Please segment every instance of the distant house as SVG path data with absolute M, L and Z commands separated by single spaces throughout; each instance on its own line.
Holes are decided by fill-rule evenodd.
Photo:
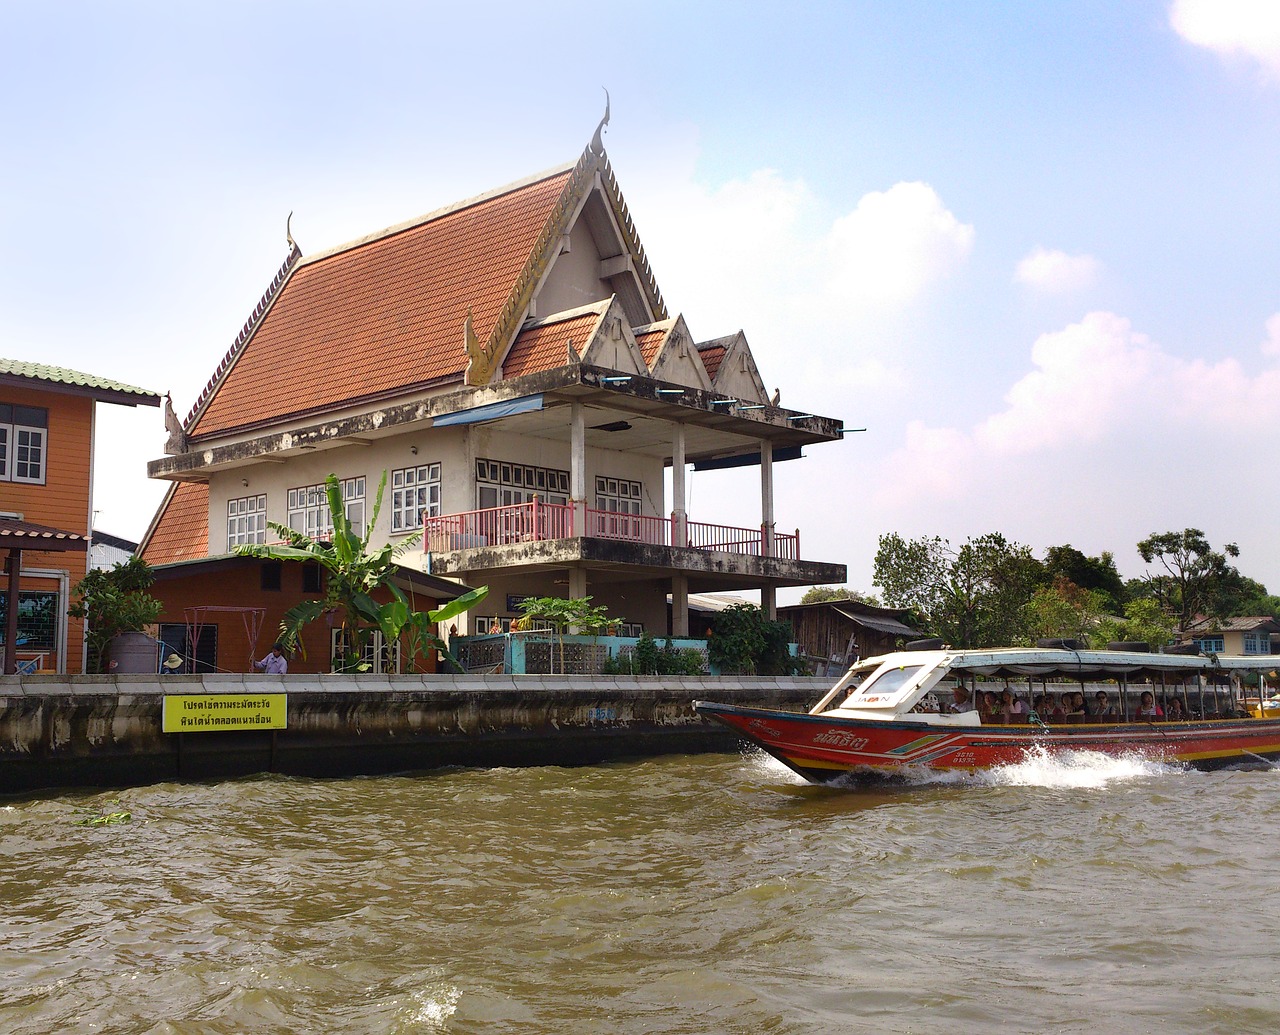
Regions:
M 1199 616 L 1177 635 L 1178 643 L 1192 643 L 1203 653 L 1226 655 L 1267 655 L 1276 653 L 1277 639 L 1280 635 L 1280 622 L 1270 616 L 1258 616 L 1217 619 Z
M 783 406 L 765 387 L 743 332 L 699 342 L 681 315 L 669 313 L 604 150 L 595 143 L 568 165 L 305 258 L 296 246 L 184 421 L 170 413 L 168 456 L 149 463 L 149 474 L 174 483 L 141 550 L 153 565 L 228 555 L 238 544 L 269 542 L 268 520 L 322 536 L 326 530 L 325 475 L 336 473 L 352 522 L 370 522 L 380 476 L 388 474 L 386 497 L 372 535 L 380 544 L 424 529 L 424 542 L 399 560 L 426 573 L 491 588 L 486 605 L 458 621 L 460 632 L 509 624 L 525 596 L 591 597 L 635 632 L 688 635 L 690 593 L 755 591 L 772 615 L 778 587 L 844 582 L 845 565 L 802 558 L 799 530 L 779 530 L 774 514 L 773 464 L 799 458 L 803 447 L 841 441 L 840 421 Z M 760 493 L 732 526 L 700 521 L 687 510 L 687 469 L 751 466 L 760 470 Z
M 72 587 L 87 574 L 91 533 L 95 403 L 102 402 L 131 406 L 160 406 L 160 395 L 130 385 L 60 367 L 0 358 L 0 555 L 5 556 L 5 578 L 0 598 L 0 638 L 6 674 L 22 669 L 82 673 L 84 662 L 84 623 L 66 615 Z M 9 607 L 16 596 L 18 607 Z
M 885 608 L 847 599 L 778 607 L 778 619 L 791 622 L 794 639 L 803 655 L 807 655 L 816 667 L 823 661 L 828 672 L 842 671 L 858 659 L 889 653 L 900 648 L 904 641 L 921 636 L 920 632 L 905 623 L 909 613 L 903 609 Z
M 138 547 L 138 543 L 94 529 L 92 533 L 89 568 L 94 569 L 107 569 L 127 561 L 133 556 Z

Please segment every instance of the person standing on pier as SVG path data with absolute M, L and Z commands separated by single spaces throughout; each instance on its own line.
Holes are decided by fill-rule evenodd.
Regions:
M 287 660 L 284 656 L 281 642 L 276 642 L 269 654 L 260 661 L 253 661 L 253 668 L 267 674 L 282 675 L 286 674 L 288 665 Z

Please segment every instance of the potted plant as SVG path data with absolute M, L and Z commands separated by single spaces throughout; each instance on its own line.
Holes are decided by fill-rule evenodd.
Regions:
M 87 670 L 92 673 L 115 672 L 152 672 L 156 670 L 155 640 L 144 631 L 156 622 L 163 610 L 163 604 L 146 591 L 155 579 L 152 570 L 141 558 L 134 557 L 109 569 L 95 569 L 75 586 L 73 592 L 78 599 L 67 611 L 70 616 L 84 619 L 87 624 Z

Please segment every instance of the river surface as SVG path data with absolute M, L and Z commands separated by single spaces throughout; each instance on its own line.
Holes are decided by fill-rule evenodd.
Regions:
M 1146 762 L 1083 756 L 1063 762 L 1036 759 L 991 775 L 890 787 L 833 789 L 808 786 L 764 755 L 671 756 L 578 769 L 463 770 L 339 781 L 265 777 L 211 784 L 165 784 L 110 793 L 59 793 L 0 802 L 0 1032 L 287 1032 L 412 1033 L 1275 1032 L 1280 1026 L 1280 899 L 1275 895 L 1280 847 L 1280 770 L 1197 774 Z M 123 810 L 131 820 L 88 827 L 78 821 Z

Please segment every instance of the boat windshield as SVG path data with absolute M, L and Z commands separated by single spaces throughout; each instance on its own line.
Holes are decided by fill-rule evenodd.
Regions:
M 903 688 L 914 682 L 925 666 L 921 665 L 907 665 L 882 669 L 862 684 L 848 700 L 848 704 L 857 705 L 875 702 L 883 702 L 898 695 Z

